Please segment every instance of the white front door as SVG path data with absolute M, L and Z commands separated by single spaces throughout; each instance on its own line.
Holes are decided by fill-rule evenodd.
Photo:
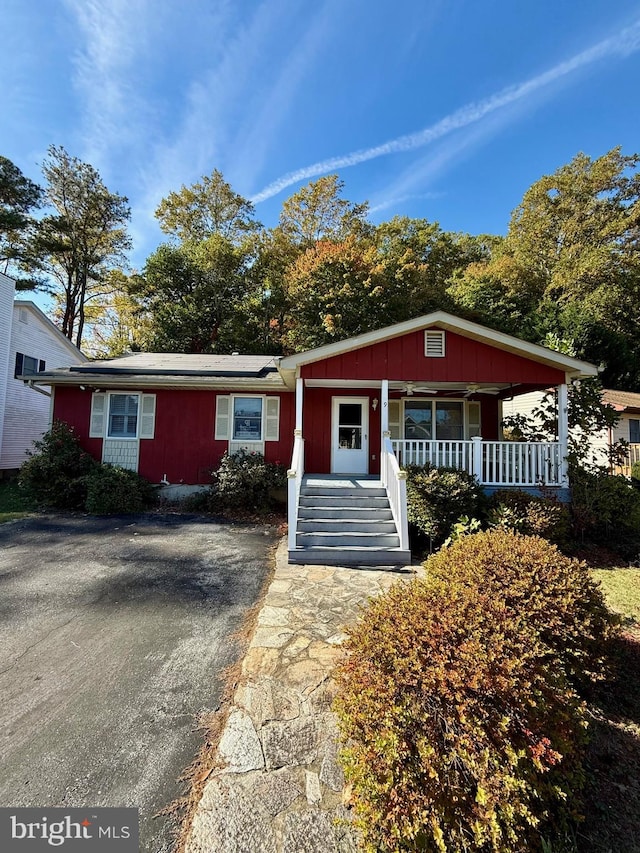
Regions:
M 368 460 L 368 413 L 369 399 L 360 397 L 334 397 L 332 411 L 332 456 L 331 473 L 340 473 L 367 474 L 369 469 Z

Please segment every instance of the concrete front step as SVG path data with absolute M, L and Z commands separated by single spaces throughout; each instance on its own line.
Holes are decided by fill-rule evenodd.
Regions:
M 319 546 L 312 546 L 288 551 L 288 561 L 293 564 L 327 565 L 334 566 L 367 566 L 384 567 L 411 565 L 411 552 L 397 548 L 375 548 L 343 547 L 335 548 Z
M 298 564 L 358 565 L 381 566 L 410 564 L 410 552 L 401 550 L 399 538 L 386 491 L 377 478 L 340 476 L 329 477 L 313 476 L 305 477 L 300 493 L 296 534 L 296 548 L 289 552 L 290 561 Z
M 387 496 L 371 497 L 363 497 L 359 495 L 338 496 L 332 495 L 324 495 L 310 496 L 301 494 L 299 501 L 299 506 L 306 507 L 322 507 L 326 506 L 356 508 L 387 508 L 389 504 Z
M 397 534 L 395 523 L 392 519 L 388 520 L 366 519 L 353 519 L 348 517 L 334 518 L 319 518 L 299 519 L 297 528 L 298 532 L 341 533 L 351 533 L 356 532 L 370 534 Z
M 337 548 L 344 547 L 373 548 L 377 547 L 386 548 L 398 548 L 400 544 L 398 533 L 370 533 L 358 531 L 334 533 L 329 532 L 325 533 L 317 531 L 310 532 L 296 532 L 296 547 L 320 546 Z
M 319 485 L 311 486 L 303 483 L 300 493 L 301 497 L 315 497 L 319 496 L 340 497 L 346 497 L 363 496 L 369 499 L 375 497 L 387 497 L 386 490 L 380 485 L 374 487 L 372 486 L 366 488 L 343 486 L 325 486 Z
M 300 506 L 298 513 L 299 520 L 326 519 L 335 519 L 356 520 L 361 519 L 365 521 L 384 521 L 393 519 L 392 511 L 388 506 L 376 508 L 369 506 L 355 507 L 351 506 L 347 507 L 343 505 L 337 506 Z

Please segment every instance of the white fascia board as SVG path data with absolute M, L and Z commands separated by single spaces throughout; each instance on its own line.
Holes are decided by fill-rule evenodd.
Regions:
M 258 380 L 246 378 L 174 377 L 165 377 L 149 375 L 130 375 L 62 373 L 53 371 L 24 378 L 32 379 L 34 384 L 57 386 L 83 386 L 90 388 L 112 389 L 118 388 L 155 389 L 174 389 L 225 390 L 231 393 L 235 391 L 252 391 L 260 393 L 271 392 L 285 392 L 289 390 L 284 384 L 280 376 L 270 380 Z
M 455 316 L 443 311 L 437 311 L 430 314 L 307 351 L 282 358 L 278 364 L 278 369 L 284 374 L 295 373 L 301 366 L 375 344 L 434 326 L 448 330 L 460 335 L 567 372 L 574 378 L 584 378 L 598 375 L 598 368 L 593 364 L 558 353 L 549 349 Z

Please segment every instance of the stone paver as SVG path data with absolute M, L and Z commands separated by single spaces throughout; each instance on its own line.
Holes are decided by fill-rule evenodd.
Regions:
M 392 571 L 289 565 L 284 540 L 276 552 L 276 571 L 262 607 L 253 639 L 243 662 L 242 675 L 219 747 L 220 768 L 213 772 L 194 817 L 186 853 L 352 853 L 356 848 L 347 810 L 342 803 L 344 780 L 338 761 L 338 729 L 331 707 L 336 692 L 332 672 L 340 656 L 345 627 L 356 619 L 362 606 L 400 580 L 413 578 L 415 570 Z

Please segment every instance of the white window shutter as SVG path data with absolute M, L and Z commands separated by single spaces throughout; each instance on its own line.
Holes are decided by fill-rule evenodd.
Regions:
M 91 409 L 90 420 L 89 437 L 94 438 L 103 438 L 105 433 L 106 408 L 107 396 L 105 393 L 93 393 L 91 400 Z
M 265 437 L 265 441 L 277 441 L 279 438 L 279 421 L 280 397 L 267 397 L 266 400 Z
M 154 439 L 155 430 L 156 394 L 143 394 L 141 404 L 140 424 L 139 435 L 140 439 Z
M 402 438 L 400 426 L 400 400 L 389 400 L 388 405 L 388 422 L 390 435 L 391 439 L 397 440 Z
M 216 399 L 215 434 L 215 440 L 228 440 L 230 437 L 230 420 L 231 396 L 224 396 L 218 395 Z
M 468 427 L 469 439 L 477 436 L 481 436 L 481 407 L 479 402 L 468 402 Z

